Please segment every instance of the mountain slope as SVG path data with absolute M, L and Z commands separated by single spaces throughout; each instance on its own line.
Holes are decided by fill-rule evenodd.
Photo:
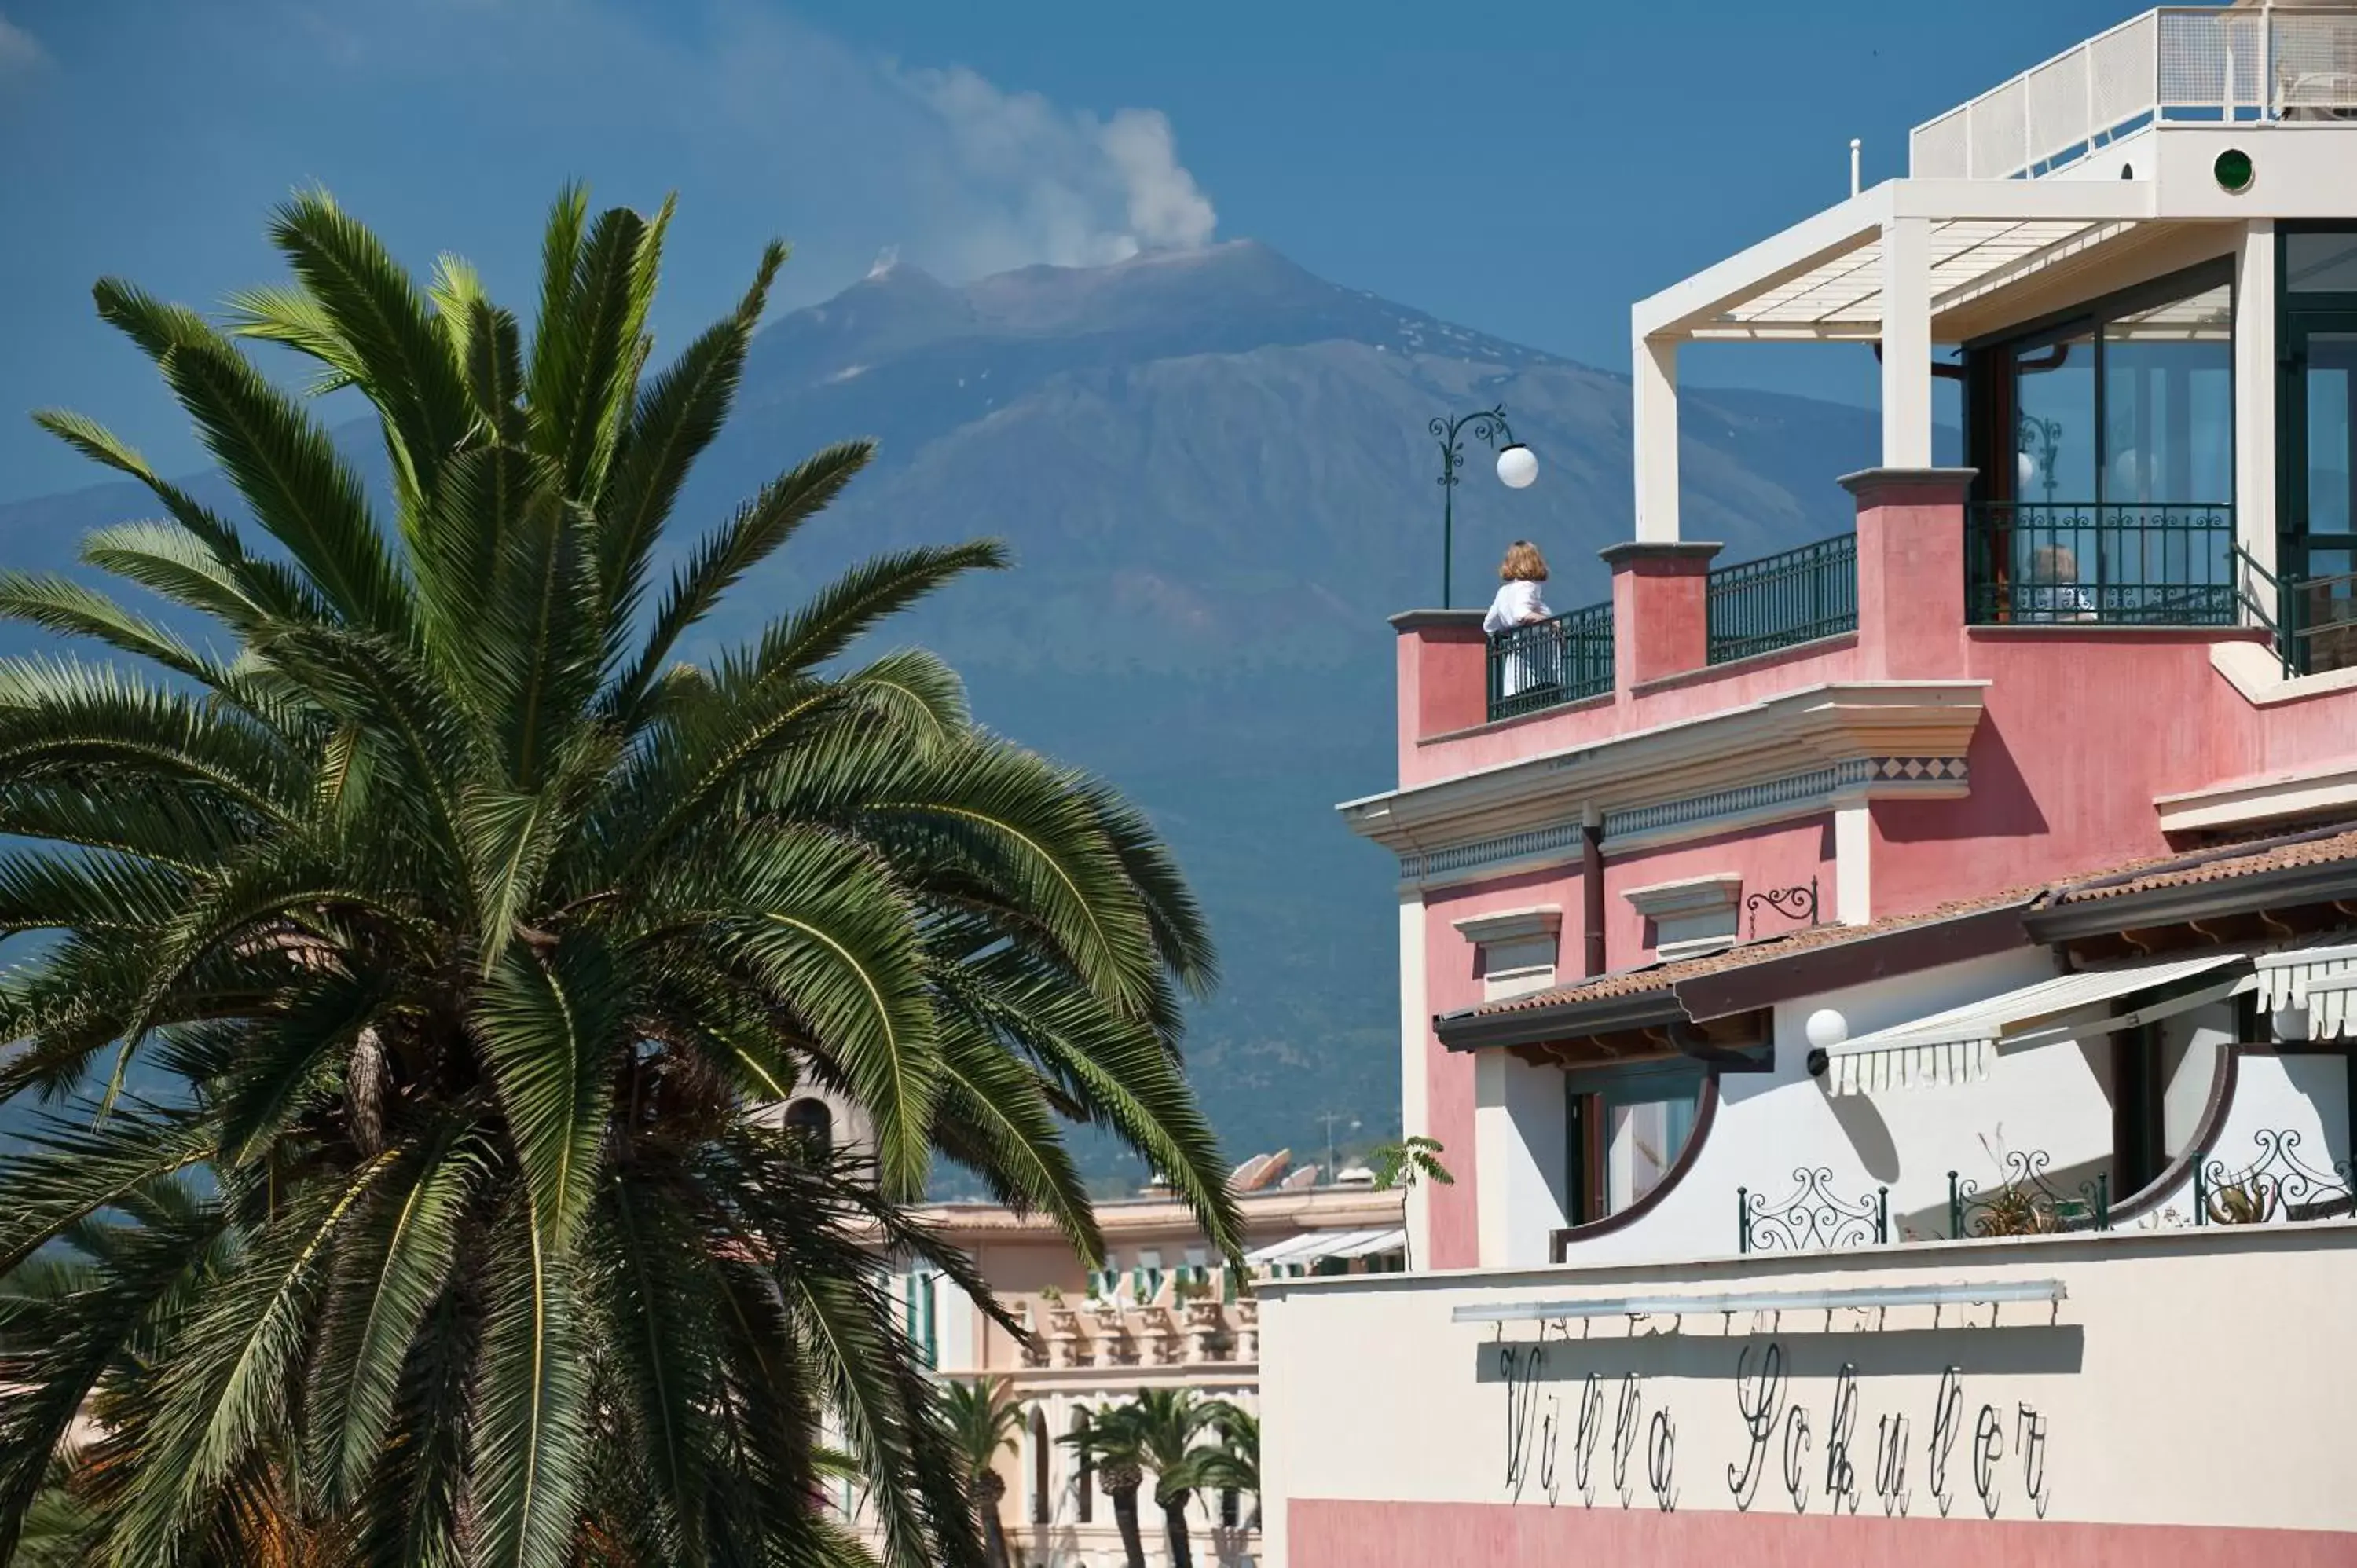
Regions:
M 1361 1122 L 1369 1137 L 1397 1122 L 1394 869 L 1332 820 L 1332 801 L 1383 788 L 1393 777 L 1391 612 L 1438 599 L 1438 458 L 1426 420 L 1501 402 L 1543 466 L 1533 489 L 1508 492 L 1472 446 L 1457 505 L 1458 602 L 1485 602 L 1505 542 L 1534 538 L 1555 564 L 1549 598 L 1563 609 L 1605 596 L 1596 550 L 1628 535 L 1631 461 L 1627 380 L 1465 329 L 1311 275 L 1265 247 L 1245 242 L 1089 270 L 1031 268 L 956 288 L 899 267 L 770 325 L 757 340 L 736 416 L 700 470 L 678 512 L 684 538 L 821 444 L 861 434 L 879 438 L 878 463 L 739 596 L 734 618 L 706 628 L 699 654 L 734 640 L 846 561 L 879 549 L 991 533 L 1010 542 L 1017 570 L 956 586 L 892 635 L 937 646 L 965 671 L 985 723 L 1109 777 L 1150 810 L 1176 844 L 1211 915 L 1228 981 L 1194 1020 L 1189 1062 L 1232 1149 L 1323 1146 L 1322 1112 Z M 1689 390 L 1684 398 L 1683 517 L 1689 536 L 1723 540 L 1733 561 L 1846 528 L 1850 503 L 1833 478 L 1872 460 L 1875 419 L 1867 412 L 1770 394 Z M 109 487 L 0 508 L 0 553 L 13 566 L 63 564 L 82 532 L 147 510 L 135 489 Z M 371 432 L 351 430 L 347 444 L 371 474 L 382 464 Z

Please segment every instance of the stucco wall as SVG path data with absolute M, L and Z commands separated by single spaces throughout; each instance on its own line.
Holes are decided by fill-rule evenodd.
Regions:
M 1265 1303 L 1264 1455 L 1269 1561 L 1285 1568 L 1355 1568 L 1433 1562 L 1671 1563 L 2344 1563 L 2357 1559 L 2357 1504 L 2334 1434 L 2357 1399 L 2357 1368 L 2331 1337 L 2357 1288 L 2357 1225 L 2322 1220 L 2305 1225 L 1986 1241 L 1816 1256 L 1286 1284 Z M 1453 1307 L 1644 1295 L 2050 1282 L 2063 1287 L 2062 1302 L 1743 1313 L 1483 1325 L 1451 1323 Z M 1799 1502 L 1786 1487 L 1785 1447 L 1797 1409 L 1809 1434 L 1796 1446 Z M 1581 1415 L 1591 1373 L 1598 1381 L 1583 1489 Z M 1846 1447 L 1852 1489 L 1837 1508 L 1828 1487 Z M 1758 1377 L 1772 1343 L 1783 1375 L 1771 1397 Z M 1770 1410 L 1756 1457 L 1744 1407 Z M 1941 1417 L 1943 1373 L 1955 1388 L 1953 1410 Z

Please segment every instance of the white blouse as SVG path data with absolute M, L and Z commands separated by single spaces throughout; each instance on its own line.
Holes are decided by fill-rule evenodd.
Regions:
M 1512 629 L 1532 618 L 1546 618 L 1552 614 L 1543 599 L 1541 585 L 1534 580 L 1515 579 L 1501 583 L 1483 622 L 1484 632 L 1492 637 Z

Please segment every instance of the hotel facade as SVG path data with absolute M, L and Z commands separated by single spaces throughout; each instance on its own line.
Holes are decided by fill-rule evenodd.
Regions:
M 1408 1198 L 1409 1273 L 1271 1281 L 1259 1306 L 1266 1560 L 1297 1568 L 1471 1561 L 1889 1563 L 2357 1561 L 2357 1508 L 2336 1438 L 2357 1397 L 2357 1366 L 2331 1339 L 2357 1295 L 2350 1056 L 2357 1028 L 2357 6 L 2274 5 L 2148 11 L 1916 129 L 1907 177 L 1862 191 L 1634 306 L 1636 513 L 1604 602 L 1489 639 L 1475 610 L 1398 615 L 1397 782 L 1341 810 L 1351 828 L 1397 856 L 1404 1124 L 1444 1143 L 1459 1180 Z M 1679 527 L 1676 370 L 1682 343 L 1750 340 L 1870 344 L 1881 365 L 1881 461 L 1849 477 L 1855 530 L 1764 560 L 1727 564 Z M 1940 384 L 1953 383 L 1964 464 L 1933 466 Z

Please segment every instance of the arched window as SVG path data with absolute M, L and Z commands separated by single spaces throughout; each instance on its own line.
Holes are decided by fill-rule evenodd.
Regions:
M 1029 1426 L 1032 1464 L 1030 1521 L 1035 1525 L 1047 1525 L 1052 1522 L 1051 1445 L 1044 1410 L 1035 1405 L 1031 1413 Z
M 823 1101 L 814 1098 L 804 1098 L 791 1101 L 784 1113 L 783 1123 L 787 1131 L 810 1141 L 821 1155 L 831 1152 L 833 1140 L 833 1112 Z
M 1075 1444 L 1076 1472 L 1074 1480 L 1075 1519 L 1078 1523 L 1086 1524 L 1092 1521 L 1095 1474 L 1092 1455 L 1085 1444 Z M 1092 1420 L 1089 1411 L 1084 1408 L 1073 1412 L 1070 1430 L 1075 1434 L 1083 1438 L 1091 1431 Z
M 1221 1527 L 1233 1529 L 1241 1523 L 1240 1494 L 1234 1487 L 1224 1487 L 1220 1490 L 1218 1503 L 1218 1517 Z

